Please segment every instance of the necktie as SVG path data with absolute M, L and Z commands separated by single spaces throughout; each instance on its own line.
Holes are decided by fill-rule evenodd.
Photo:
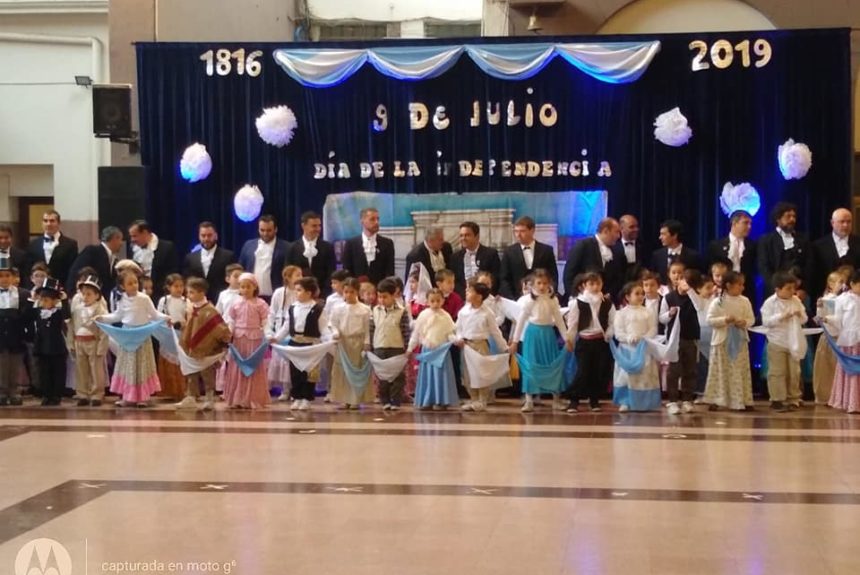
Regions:
M 7 293 L 9 292 L 9 288 L 0 288 L 0 293 Z
M 627 247 L 635 245 L 634 242 L 630 241 L 632 242 L 625 241 L 624 244 L 625 247 Z

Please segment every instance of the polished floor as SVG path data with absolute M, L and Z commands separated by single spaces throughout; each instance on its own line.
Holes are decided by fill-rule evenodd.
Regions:
M 382 411 L 376 406 L 348 413 L 317 401 L 314 411 L 294 414 L 281 405 L 262 411 L 177 412 L 165 405 L 146 410 L 103 408 L 0 408 L 0 575 L 68 575 L 225 573 L 230 575 L 339 574 L 518 574 L 654 574 L 857 575 L 860 568 L 860 419 L 816 405 L 786 414 L 770 414 L 764 404 L 752 413 L 618 414 L 608 404 L 604 413 L 555 414 L 546 406 L 526 415 L 509 399 L 483 413 Z

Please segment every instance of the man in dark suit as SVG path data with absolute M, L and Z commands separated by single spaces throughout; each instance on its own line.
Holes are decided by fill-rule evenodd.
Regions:
M 394 244 L 391 239 L 378 235 L 379 225 L 379 214 L 377 208 L 363 208 L 360 213 L 360 217 L 363 229 L 361 234 L 346 241 L 344 245 L 342 257 L 342 266 L 357 278 L 365 278 L 375 285 L 383 279 L 394 275 L 395 263 L 395 255 Z
M 553 289 L 557 290 L 558 282 L 558 271 L 555 255 L 551 246 L 538 242 L 534 239 L 535 223 L 531 217 L 523 216 L 515 221 L 513 231 L 516 242 L 503 250 L 501 261 L 499 284 L 499 292 L 504 297 L 515 300 L 521 296 L 521 282 L 528 274 L 537 269 L 544 269 L 551 277 L 553 281 Z
M 613 299 L 617 297 L 623 285 L 626 268 L 626 259 L 616 257 L 612 249 L 617 243 L 620 236 L 620 226 L 618 221 L 613 218 L 605 218 L 599 222 L 596 234 L 591 237 L 584 238 L 575 243 L 568 257 L 564 270 L 563 281 L 565 293 L 569 299 L 576 296 L 573 288 L 574 278 L 578 275 L 586 272 L 595 271 L 600 273 L 603 278 L 603 291 Z
M 498 293 L 498 286 L 500 267 L 500 258 L 496 249 L 485 246 L 480 243 L 480 228 L 478 224 L 470 221 L 462 222 L 459 228 L 459 234 L 461 249 L 451 255 L 449 265 L 455 276 L 455 290 L 461 298 L 465 298 L 465 291 L 467 283 L 480 271 L 485 271 L 491 274 L 493 278 L 493 284 L 492 293 Z
M 32 239 L 27 248 L 28 262 L 31 265 L 37 262 L 45 262 L 48 267 L 50 276 L 61 281 L 67 278 L 72 265 L 78 254 L 78 245 L 75 240 L 64 235 L 60 232 L 61 216 L 56 210 L 49 210 L 44 213 L 42 219 L 44 236 Z M 22 280 L 29 282 L 29 273 L 26 277 L 22 271 Z
M 860 269 L 860 237 L 852 233 L 853 223 L 853 217 L 850 209 L 840 208 L 833 212 L 831 219 L 832 232 L 812 243 L 810 252 L 810 256 L 807 260 L 807 271 L 805 275 L 812 302 L 816 302 L 818 298 L 822 296 L 826 285 L 826 275 L 843 265 L 849 265 L 856 269 Z
M 663 284 L 669 284 L 668 269 L 671 262 L 680 261 L 689 269 L 703 270 L 702 261 L 699 253 L 692 249 L 683 245 L 681 241 L 681 236 L 683 229 L 681 222 L 674 220 L 667 220 L 662 223 L 660 227 L 659 239 L 663 247 L 653 252 L 651 266 L 652 271 L 659 274 Z
M 774 274 L 778 271 L 791 271 L 804 280 L 803 276 L 806 269 L 807 256 L 809 247 L 807 238 L 796 231 L 797 209 L 795 205 L 785 202 L 779 202 L 774 207 L 771 214 L 772 219 L 776 227 L 774 231 L 764 235 L 758 240 L 757 250 L 759 271 L 765 286 L 763 297 L 767 298 L 773 293 L 772 280 Z M 805 281 L 798 295 L 801 299 L 806 295 L 806 288 Z
M 639 278 L 642 271 L 649 263 L 644 244 L 639 238 L 639 222 L 635 216 L 627 214 L 619 217 L 621 236 L 620 240 L 612 247 L 613 259 L 624 263 L 624 282 L 633 281 Z
M 186 255 L 183 264 L 182 273 L 185 278 L 196 277 L 205 279 L 208 283 L 207 298 L 210 302 L 216 303 L 221 291 L 227 288 L 226 275 L 226 267 L 235 262 L 235 254 L 231 251 L 218 246 L 218 234 L 215 225 L 209 221 L 203 221 L 198 226 L 198 237 L 200 249 Z
M 9 266 L 18 270 L 24 283 L 29 279 L 29 270 L 30 266 L 27 253 L 23 250 L 18 248 L 13 245 L 13 232 L 11 227 L 7 224 L 0 224 L 0 258 L 7 260 Z
M 711 242 L 708 247 L 708 259 L 709 265 L 719 262 L 725 264 L 729 270 L 742 273 L 745 277 L 744 295 L 749 299 L 753 306 L 754 310 L 758 310 L 755 295 L 755 279 L 757 262 L 755 242 L 749 239 L 752 221 L 750 214 L 740 210 L 732 213 L 730 217 L 730 231 L 728 236 Z
M 123 243 L 123 232 L 115 226 L 107 226 L 102 230 L 100 243 L 87 246 L 83 249 L 73 263 L 66 282 L 67 293 L 74 294 L 77 290 L 77 280 L 81 270 L 86 267 L 90 267 L 94 269 L 101 283 L 101 290 L 104 297 L 108 300 L 116 281 L 114 266 Z
M 314 212 L 306 212 L 301 216 L 302 238 L 292 243 L 287 253 L 286 264 L 301 267 L 305 276 L 313 276 L 317 280 L 323 297 L 327 297 L 331 293 L 330 278 L 336 267 L 336 261 L 334 249 L 332 244 L 320 238 L 322 226 L 321 216 Z
M 444 240 L 444 230 L 440 227 L 431 226 L 425 229 L 425 238 L 423 242 L 417 245 L 407 254 L 405 276 L 404 281 L 408 280 L 414 264 L 418 263 L 423 265 L 429 274 L 432 286 L 436 287 L 435 273 L 443 269 L 449 269 L 450 261 L 453 251 L 451 245 Z
M 150 224 L 144 220 L 135 220 L 128 228 L 130 242 L 127 251 L 128 257 L 136 262 L 141 268 L 144 274 L 153 280 L 153 292 L 152 298 L 155 303 L 165 292 L 165 282 L 168 275 L 179 272 L 178 256 L 173 243 L 168 240 L 161 238 L 152 232 Z
M 286 256 L 290 246 L 286 241 L 277 238 L 277 225 L 274 216 L 265 213 L 258 219 L 258 239 L 247 240 L 240 251 L 239 262 L 247 272 L 254 274 L 258 283 L 260 296 L 268 301 L 275 289 L 282 286 L 282 271 L 286 261 Z

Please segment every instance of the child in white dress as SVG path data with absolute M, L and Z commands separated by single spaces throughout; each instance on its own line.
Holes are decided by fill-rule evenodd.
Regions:
M 618 405 L 621 412 L 659 410 L 661 406 L 661 393 L 659 375 L 656 361 L 645 352 L 644 365 L 638 373 L 628 373 L 616 362 L 614 369 L 613 386 L 613 402 Z M 622 292 L 628 304 L 617 312 L 614 319 L 614 336 L 622 349 L 633 352 L 642 340 L 656 336 L 658 323 L 656 310 L 650 309 L 644 305 L 645 296 L 644 289 L 639 282 L 632 282 L 625 285 Z

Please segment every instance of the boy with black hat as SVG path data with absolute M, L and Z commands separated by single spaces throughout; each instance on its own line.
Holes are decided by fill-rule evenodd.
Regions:
M 22 403 L 18 378 L 23 353 L 25 349 L 24 340 L 26 321 L 26 312 L 32 306 L 28 300 L 28 292 L 14 286 L 12 269 L 10 260 L 6 258 L 0 258 L 0 406 L 12 405 L 19 407 Z
M 44 393 L 43 406 L 55 406 L 60 405 L 66 379 L 67 346 L 64 334 L 66 321 L 70 316 L 68 303 L 62 291 L 59 281 L 53 278 L 47 278 L 42 285 L 35 288 L 34 294 L 37 299 L 36 307 L 30 309 L 33 329 L 33 349 L 39 371 L 40 381 Z
M 78 296 L 73 299 L 71 306 L 71 319 L 68 331 L 69 350 L 75 357 L 76 392 L 79 407 L 88 406 L 98 407 L 102 404 L 107 380 L 106 357 L 108 349 L 108 336 L 94 323 L 94 317 L 109 313 L 101 291 L 101 283 L 96 275 L 86 275 L 77 284 Z

